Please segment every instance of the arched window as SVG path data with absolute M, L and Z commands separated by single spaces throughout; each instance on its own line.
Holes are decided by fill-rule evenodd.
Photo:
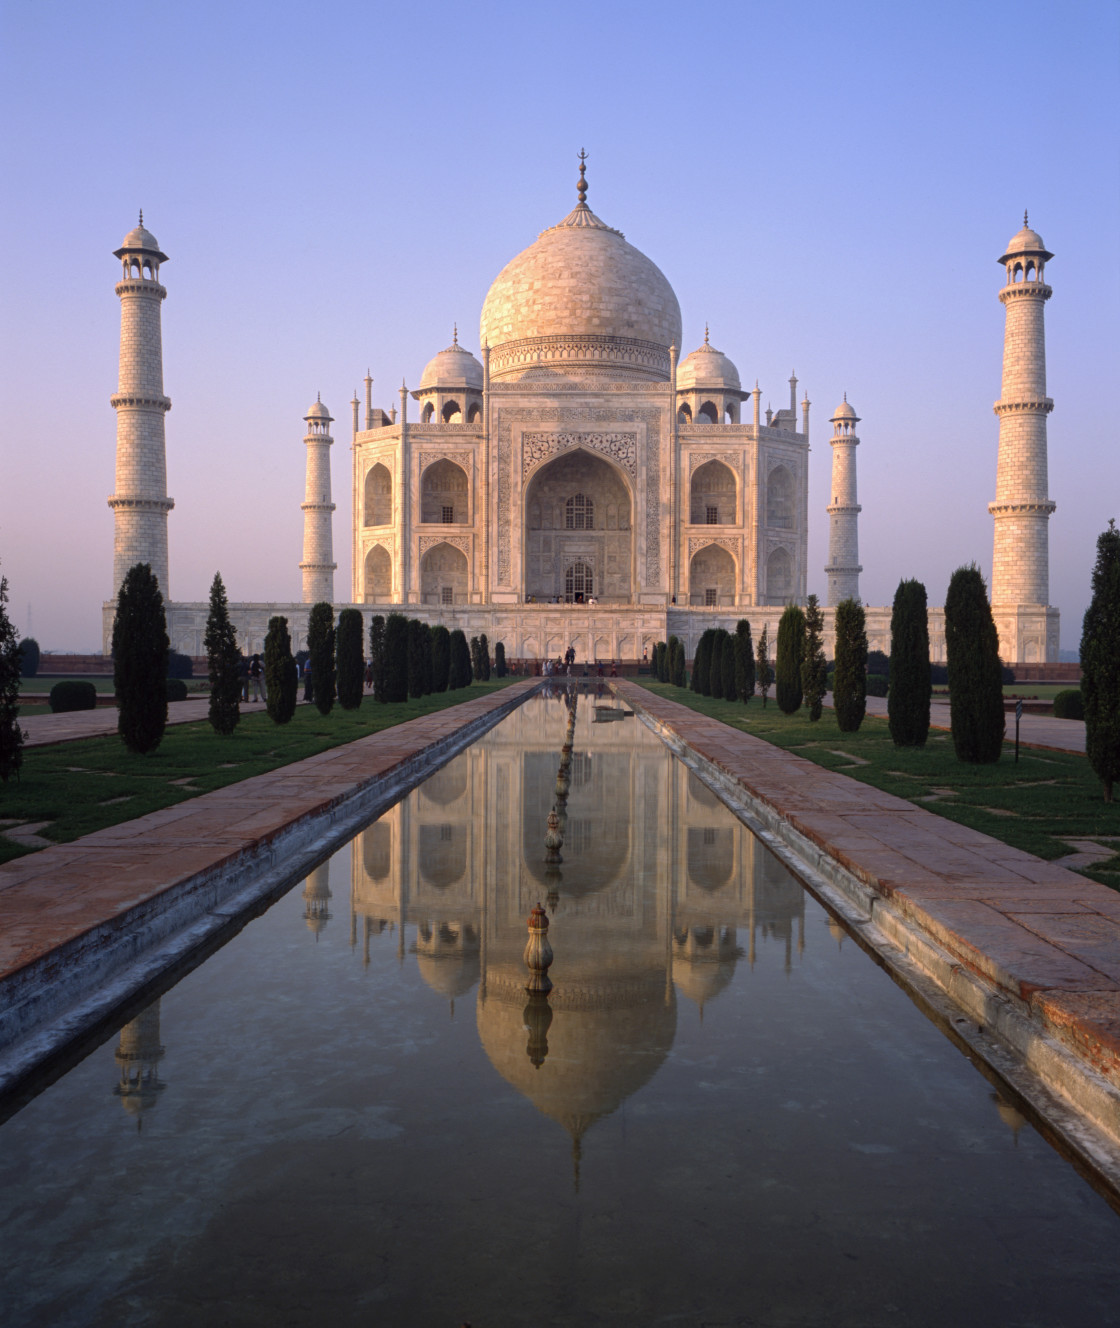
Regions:
M 593 529 L 593 501 L 582 493 L 578 493 L 567 500 L 565 507 L 565 528 L 570 529 Z
M 434 416 L 435 408 L 433 402 L 427 402 L 424 406 L 421 415 L 421 423 L 426 424 L 430 423 Z
M 593 580 L 591 566 L 581 561 L 577 561 L 567 567 L 565 574 L 565 596 L 569 601 L 582 602 L 588 598 L 593 592 Z
M 467 424 L 475 423 L 481 420 L 481 407 L 478 403 L 474 403 L 469 408 L 467 416 Z
M 390 524 L 392 519 L 392 480 L 388 469 L 382 464 L 378 463 L 367 473 L 365 484 L 364 521 L 365 526 L 381 526 Z
M 452 400 L 446 402 L 441 413 L 441 418 L 443 423 L 458 423 L 462 421 L 462 413 L 461 408 L 458 402 Z
M 736 497 L 736 482 L 734 474 L 726 464 L 714 459 L 698 467 L 693 474 L 690 485 L 690 520 L 692 524 L 730 525 L 735 523 Z
M 777 548 L 768 557 L 766 567 L 766 594 L 768 599 L 775 603 L 782 603 L 790 599 L 793 594 L 792 560 L 788 551 L 783 548 Z
M 692 422 L 692 414 L 690 406 L 686 403 L 682 403 L 678 411 L 678 422 L 687 424 Z
M 725 408 L 725 417 L 724 422 L 733 424 L 738 422 L 738 407 L 737 403 L 728 403 Z
M 698 413 L 697 422 L 704 421 L 714 424 L 719 423 L 719 415 L 716 407 L 713 402 L 707 401 L 702 404 Z
M 466 473 L 460 466 L 445 458 L 434 463 L 424 471 L 421 481 L 421 522 L 429 524 L 460 524 L 468 522 L 468 481 Z
M 362 833 L 363 847 L 363 862 L 367 875 L 374 881 L 379 881 L 388 877 L 392 867 L 392 834 L 391 827 L 388 823 L 377 821 Z
M 389 602 L 392 597 L 392 567 L 390 555 L 382 546 L 376 545 L 367 554 L 365 562 L 365 601 L 374 603 Z
M 770 472 L 767 481 L 766 506 L 766 523 L 770 528 L 793 529 L 793 478 L 789 470 L 783 465 L 779 465 Z

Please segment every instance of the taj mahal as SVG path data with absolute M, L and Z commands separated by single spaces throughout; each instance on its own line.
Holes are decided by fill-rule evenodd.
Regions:
M 703 630 L 749 618 L 755 636 L 807 593 L 810 403 L 791 374 L 787 407 L 762 411 L 760 385 L 745 388 L 736 365 L 709 340 L 682 356 L 679 299 L 658 266 L 589 208 L 585 158 L 581 155 L 576 207 L 504 266 L 491 285 L 480 311 L 478 357 L 454 336 L 388 410 L 374 405 L 372 377 L 351 403 L 352 577 L 349 596 L 336 596 L 329 408 L 317 399 L 306 413 L 301 603 L 234 603 L 229 607 L 244 651 L 261 650 L 270 616 L 286 615 L 297 647 L 305 643 L 308 611 L 315 601 L 359 607 L 369 616 L 394 610 L 504 642 L 508 657 L 533 660 L 561 654 L 572 644 L 580 660 L 637 660 L 675 633 L 690 657 Z M 1050 253 L 1025 221 L 1001 257 L 1006 321 L 995 498 L 992 603 L 1005 662 L 1040 662 L 1058 659 L 1058 611 L 1048 604 L 1047 414 L 1043 309 L 1052 291 L 1042 278 Z M 165 423 L 161 328 L 163 254 L 142 216 L 115 254 L 122 263 L 120 380 L 117 395 L 114 592 L 135 562 L 150 562 L 165 596 L 172 649 L 201 656 L 208 605 L 175 601 L 169 590 Z M 832 490 L 821 506 L 829 524 L 826 606 L 859 596 L 857 460 L 859 418 L 845 396 L 831 415 Z M 866 622 L 870 648 L 889 651 L 889 607 L 869 607 Z M 944 615 L 930 609 L 932 658 L 944 659 Z M 105 649 L 111 637 L 115 598 L 103 606 Z M 831 649 L 832 614 L 826 611 L 826 649 Z

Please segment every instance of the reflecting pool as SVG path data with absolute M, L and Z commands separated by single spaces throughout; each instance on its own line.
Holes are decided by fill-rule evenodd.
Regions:
M 1095 1325 L 1120 1323 L 1120 1221 L 721 803 L 637 719 L 616 717 L 612 698 L 579 697 L 570 764 L 559 770 L 571 712 L 560 694 L 531 701 L 390 810 L 0 1128 L 0 1324 L 9 1325 L 579 1325 Z M 526 994 L 526 918 L 539 900 L 549 911 L 553 990 L 545 997 Z M 555 807 L 562 862 L 547 864 L 545 841 Z

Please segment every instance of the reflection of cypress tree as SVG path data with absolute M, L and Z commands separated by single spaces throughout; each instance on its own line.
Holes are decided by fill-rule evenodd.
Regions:
M 164 607 L 157 579 L 148 564 L 138 563 L 128 571 L 119 591 L 112 641 L 114 664 L 114 685 L 118 708 L 118 732 L 129 750 L 142 754 L 154 750 L 160 745 L 166 724 L 167 710 L 166 686 L 169 648 Z
M 385 666 L 385 700 L 392 703 L 399 703 L 407 700 L 409 691 L 409 674 L 408 663 L 409 629 L 408 620 L 400 613 L 391 613 L 386 620 L 384 640 Z
M 926 745 L 930 723 L 931 677 L 926 589 L 918 580 L 901 580 L 897 588 L 892 608 L 890 657 L 888 691 L 888 716 L 891 735 L 895 745 L 917 747 Z
M 1096 562 L 1092 576 L 1092 598 L 1084 617 L 1080 653 L 1083 675 L 1082 688 L 1086 726 L 1086 750 L 1091 765 L 1102 783 L 1105 802 L 1113 802 L 1113 783 L 1120 779 L 1120 533 L 1111 519 L 1108 528 L 1098 537 Z
M 945 602 L 945 630 L 952 739 L 958 759 L 970 763 L 992 763 L 999 760 L 1005 728 L 1002 671 L 998 650 L 998 639 L 983 577 L 977 566 L 960 567 L 952 574 Z
M 363 624 L 361 611 L 353 608 L 342 609 L 339 615 L 336 637 L 337 687 L 339 704 L 345 711 L 360 708 L 363 694 Z
M 451 649 L 451 638 L 448 629 L 442 625 L 436 625 L 432 630 L 432 691 L 438 693 L 448 690 L 450 679 Z

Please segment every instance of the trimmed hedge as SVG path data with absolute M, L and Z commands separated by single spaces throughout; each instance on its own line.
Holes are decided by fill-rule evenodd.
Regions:
M 1083 695 L 1080 688 L 1063 690 L 1055 695 L 1053 703 L 1053 713 L 1055 717 L 1067 719 L 1084 720 L 1084 708 Z
M 166 693 L 168 702 L 186 701 L 188 693 L 185 681 L 177 677 L 169 677 L 166 681 Z
M 95 709 L 97 695 L 95 686 L 92 682 L 80 680 L 66 680 L 54 684 L 49 695 L 49 704 L 53 713 L 57 713 Z

